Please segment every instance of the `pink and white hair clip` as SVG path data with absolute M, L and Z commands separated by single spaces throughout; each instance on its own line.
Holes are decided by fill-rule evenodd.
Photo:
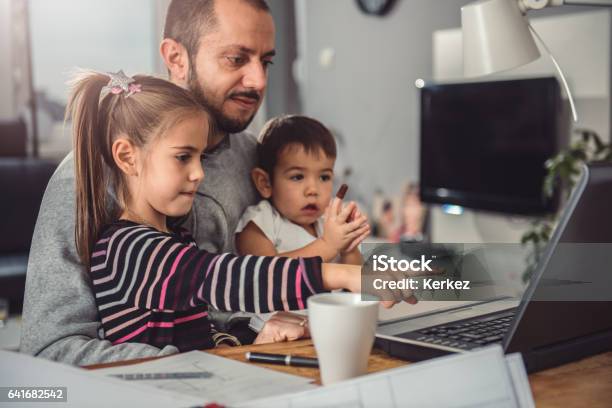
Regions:
M 108 84 L 104 88 L 114 95 L 125 93 L 126 98 L 134 94 L 142 91 L 142 87 L 141 84 L 137 84 L 134 79 L 128 76 L 120 69 L 117 73 L 108 73 L 110 80 Z

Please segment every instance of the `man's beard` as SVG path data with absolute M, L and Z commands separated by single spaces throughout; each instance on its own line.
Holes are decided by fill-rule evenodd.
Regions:
M 198 80 L 197 74 L 195 73 L 195 69 L 191 69 L 188 85 L 189 89 L 194 97 L 202 106 L 208 110 L 215 120 L 216 125 L 219 130 L 224 133 L 237 133 L 241 132 L 247 128 L 253 119 L 257 111 L 257 110 L 249 117 L 243 120 L 229 117 L 222 112 L 221 106 L 217 107 L 206 95 Z M 259 96 L 247 92 L 246 95 L 259 98 Z

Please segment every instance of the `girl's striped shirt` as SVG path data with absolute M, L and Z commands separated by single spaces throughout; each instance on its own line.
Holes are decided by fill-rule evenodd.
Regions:
M 190 235 L 184 230 L 168 234 L 147 226 L 120 219 L 105 228 L 93 249 L 90 272 L 97 304 L 106 338 L 114 344 L 129 342 L 141 342 L 160 347 L 171 344 L 176 346 L 182 351 L 214 347 L 212 336 L 215 332 L 208 318 L 207 312 L 208 304 L 222 311 L 242 311 L 260 313 L 282 310 L 304 309 L 308 296 L 323 291 L 320 257 L 294 259 L 281 257 L 237 256 L 229 253 L 215 254 L 199 249 Z

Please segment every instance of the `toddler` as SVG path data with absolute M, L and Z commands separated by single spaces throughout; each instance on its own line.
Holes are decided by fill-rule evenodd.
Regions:
M 336 152 L 336 144 L 329 130 L 318 121 L 304 116 L 289 115 L 272 119 L 264 127 L 260 135 L 258 148 L 259 166 L 252 171 L 252 179 L 263 199 L 260 203 L 247 209 L 239 222 L 236 232 L 236 248 L 240 254 L 271 255 L 294 257 L 321 256 L 325 262 L 336 261 L 342 263 L 361 265 L 362 258 L 357 245 L 369 234 L 370 229 L 367 218 L 358 211 L 354 203 L 343 206 L 341 199 L 335 197 L 331 203 Z

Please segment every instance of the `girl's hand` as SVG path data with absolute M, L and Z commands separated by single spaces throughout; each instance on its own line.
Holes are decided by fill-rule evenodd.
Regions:
M 354 201 L 343 207 L 342 202 L 339 198 L 334 198 L 325 211 L 325 218 L 323 235 L 321 240 L 339 254 L 345 251 L 352 245 L 355 240 L 368 233 L 370 227 L 365 216 L 361 215 L 349 222 L 349 217 L 357 210 Z
M 325 263 L 322 270 L 323 284 L 324 288 L 329 290 L 342 289 L 346 289 L 354 293 L 361 293 L 362 275 L 361 270 L 361 266 L 339 264 Z M 383 289 L 377 290 L 377 294 L 383 299 L 380 303 L 386 308 L 390 308 L 395 304 L 401 301 L 405 301 L 411 304 L 416 304 L 418 301 L 410 289 L 399 290 Z M 399 280 L 406 277 L 400 272 L 386 272 L 375 276 L 378 278 L 382 278 L 386 280 Z

